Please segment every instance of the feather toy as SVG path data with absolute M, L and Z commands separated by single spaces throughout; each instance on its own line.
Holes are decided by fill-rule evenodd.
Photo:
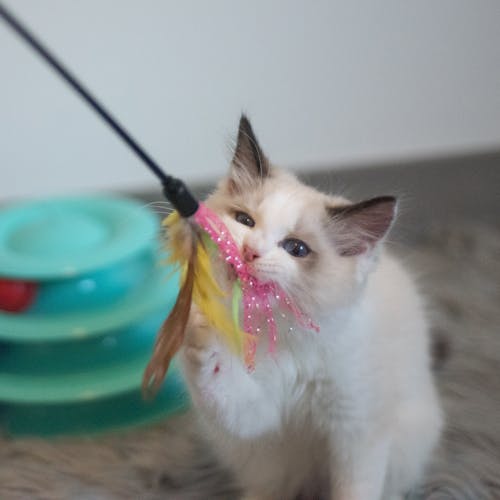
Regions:
M 168 217 L 165 223 L 170 231 L 168 249 L 170 254 L 169 262 L 181 268 L 183 278 L 178 300 L 170 316 L 166 321 L 160 331 L 152 358 L 146 370 L 143 382 L 143 389 L 157 389 L 175 352 L 172 346 L 182 346 L 190 304 L 183 305 L 188 309 L 186 314 L 178 314 L 178 304 L 184 301 L 184 291 L 188 286 L 192 293 L 192 298 L 212 327 L 225 336 L 228 342 L 237 352 L 241 352 L 243 347 L 245 363 L 251 371 L 254 367 L 258 336 L 267 330 L 270 353 L 274 353 L 277 341 L 277 327 L 273 312 L 273 304 L 291 313 L 302 327 L 317 330 L 319 329 L 294 303 L 285 293 L 277 283 L 271 282 L 262 283 L 250 273 L 237 246 L 227 228 L 216 214 L 201 202 L 193 218 L 204 233 L 195 229 L 184 231 L 177 227 L 182 224 L 185 229 L 188 223 L 175 212 Z M 223 302 L 227 297 L 215 280 L 211 262 L 214 257 L 214 249 L 218 250 L 220 257 L 233 269 L 234 283 L 232 290 L 232 322 L 228 307 Z M 243 328 L 241 328 L 239 310 L 243 301 Z M 176 321 L 170 321 L 175 315 Z

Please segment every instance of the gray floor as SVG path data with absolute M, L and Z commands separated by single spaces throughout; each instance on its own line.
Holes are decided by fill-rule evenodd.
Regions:
M 405 213 L 391 245 L 415 272 L 428 299 L 438 360 L 435 370 L 447 417 L 446 432 L 423 484 L 412 498 L 440 500 L 491 500 L 500 498 L 500 233 L 497 226 L 498 204 L 497 191 L 500 186 L 491 184 L 498 178 L 497 160 L 486 160 L 485 179 L 473 179 L 469 182 L 472 199 L 466 198 L 469 168 L 443 166 L 443 177 L 436 181 L 433 188 L 418 187 L 417 178 L 423 179 L 426 174 L 413 172 L 415 185 L 407 180 L 398 180 L 409 197 L 411 210 Z M 237 499 L 238 493 L 227 474 L 220 470 L 198 435 L 193 416 L 188 414 L 176 418 L 156 427 L 133 432 L 91 439 L 65 439 L 54 442 L 0 439 L 0 499 L 133 499 L 150 500 L 164 498 L 180 500 Z M 355 197 L 385 192 L 392 177 L 373 177 L 368 173 L 354 182 Z M 458 177 L 462 185 L 448 201 L 447 197 Z M 419 197 L 429 194 L 428 203 Z M 420 206 L 421 217 L 413 211 Z M 483 183 L 483 196 L 477 191 Z M 439 211 L 440 199 L 444 208 Z

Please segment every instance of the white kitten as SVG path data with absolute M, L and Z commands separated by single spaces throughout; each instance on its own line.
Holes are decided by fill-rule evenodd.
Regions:
M 181 356 L 192 398 L 216 453 L 235 473 L 244 490 L 258 499 L 281 500 L 318 497 L 320 490 L 333 500 L 399 500 L 418 480 L 443 427 L 442 417 L 429 366 L 428 331 L 422 303 L 410 277 L 394 259 L 384 254 L 381 244 L 394 219 L 396 204 L 392 197 L 383 197 L 356 204 L 321 193 L 300 183 L 295 177 L 271 166 L 259 147 L 247 118 L 241 117 L 237 145 L 229 176 L 206 202 L 226 224 L 259 279 L 277 281 L 320 326 L 320 332 L 300 330 L 294 323 L 282 319 L 276 356 L 268 355 L 266 338 L 259 343 L 255 371 L 249 373 L 241 360 L 233 354 L 194 306 Z

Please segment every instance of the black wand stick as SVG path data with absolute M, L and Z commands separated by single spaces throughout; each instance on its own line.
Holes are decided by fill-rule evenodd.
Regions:
M 134 138 L 61 62 L 0 2 L 0 17 L 42 58 L 46 61 L 49 65 L 115 132 L 135 153 L 146 165 L 162 184 L 164 194 L 177 210 L 182 217 L 191 217 L 198 210 L 198 202 L 181 180 L 167 174 L 159 166 Z

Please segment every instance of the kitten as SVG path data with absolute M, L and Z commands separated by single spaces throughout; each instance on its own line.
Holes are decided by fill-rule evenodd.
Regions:
M 228 175 L 205 202 L 223 219 L 258 279 L 276 281 L 320 327 L 320 333 L 301 329 L 290 320 L 281 318 L 278 344 L 275 356 L 269 355 L 265 337 L 259 344 L 254 372 L 250 372 L 193 306 L 181 358 L 194 405 L 219 458 L 234 471 L 245 492 L 253 498 L 276 500 L 318 497 L 321 489 L 331 500 L 399 500 L 417 482 L 443 427 L 441 412 L 430 370 L 428 329 L 422 302 L 409 276 L 397 261 L 385 254 L 381 245 L 393 222 L 397 206 L 394 197 L 382 197 L 355 204 L 342 198 L 325 195 L 299 182 L 294 176 L 271 166 L 259 146 L 247 117 L 241 117 L 235 154 Z

